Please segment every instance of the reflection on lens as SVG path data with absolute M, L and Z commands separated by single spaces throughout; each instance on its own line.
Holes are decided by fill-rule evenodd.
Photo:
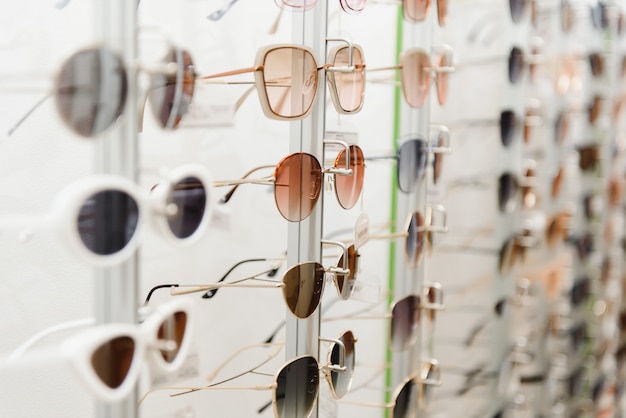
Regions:
M 418 108 L 424 104 L 429 92 L 431 81 L 431 62 L 429 57 L 425 52 L 418 49 L 413 49 L 404 52 L 400 60 L 401 70 L 401 81 L 403 94 L 406 101 L 411 107 Z
M 394 407 L 392 414 L 393 418 L 414 418 L 417 408 L 417 383 L 412 379 L 406 382 L 395 397 Z
M 392 308 L 391 329 L 391 345 L 393 351 L 405 351 L 415 343 L 417 338 L 417 334 L 420 318 L 420 297 L 415 295 L 410 295 L 396 302 Z
M 90 137 L 98 134 L 109 128 L 122 113 L 126 99 L 127 91 L 127 83 L 126 72 L 120 58 L 113 53 L 104 49 L 87 49 L 75 53 L 64 63 L 59 73 L 55 87 L 54 96 L 59 114 L 68 127 L 78 134 L 84 137 Z
M 291 312 L 297 317 L 301 319 L 308 317 L 318 308 L 323 289 L 325 270 L 321 264 L 314 262 L 306 262 L 294 266 L 285 272 L 283 279 L 283 295 L 286 303 Z
M 178 238 L 186 238 L 194 234 L 198 229 L 204 217 L 206 206 L 206 190 L 202 182 L 197 177 L 186 177 L 174 185 L 170 194 L 167 199 L 166 205 L 175 207 L 175 213 L 167 215 L 167 219 L 169 227 L 174 235 Z
M 133 338 L 126 336 L 122 336 L 113 339 L 98 347 L 91 356 L 91 364 L 95 373 L 102 382 L 108 387 L 112 389 L 116 389 L 122 385 L 126 379 L 134 358 L 135 344 Z
M 521 78 L 523 74 L 524 66 L 524 60 L 523 53 L 519 47 L 513 47 L 510 52 L 508 64 L 509 66 L 509 79 L 512 84 L 516 84 Z
M 355 362 L 355 339 L 353 334 L 351 331 L 347 331 L 338 339 L 344 344 L 345 350 L 344 365 L 347 369 L 342 372 L 332 370 L 330 371 L 331 379 L 331 388 L 337 398 L 341 398 L 347 394 L 351 385 L 354 372 Z M 341 358 L 341 347 L 337 344 L 333 344 L 330 356 L 330 364 L 339 366 Z
M 319 376 L 318 363 L 314 357 L 306 355 L 292 361 L 281 369 L 276 379 L 277 386 L 274 392 L 274 406 L 276 417 L 282 418 L 303 417 L 308 417 L 317 398 L 319 387 Z
M 309 216 L 313 210 L 320 194 L 322 181 L 322 173 L 320 163 L 313 155 L 305 153 L 295 153 L 286 157 L 278 164 L 275 172 L 274 195 L 277 207 L 282 216 L 287 220 L 293 222 L 297 222 L 301 221 Z
M 508 147 L 517 134 L 519 127 L 519 122 L 514 112 L 510 110 L 505 110 L 501 112 L 500 119 L 500 132 L 502 145 L 505 147 Z
M 355 145 L 349 145 L 349 167 L 352 171 L 351 175 L 334 174 L 335 190 L 337 199 L 342 208 L 347 209 L 354 207 L 360 196 L 363 184 L 365 167 L 363 154 L 361 148 Z M 346 168 L 346 152 L 343 148 L 335 160 L 334 168 Z
M 161 61 L 165 64 L 175 64 L 176 69 L 175 73 L 159 73 L 151 75 L 149 98 L 154 115 L 162 128 L 167 129 L 175 129 L 188 111 L 193 98 L 196 77 L 194 64 L 189 52 L 176 48 L 172 48 Z
M 171 363 L 176 359 L 182 345 L 184 339 L 187 326 L 187 313 L 180 311 L 175 313 L 171 316 L 165 319 L 159 328 L 157 334 L 157 338 L 160 342 L 167 343 L 173 342 L 172 347 L 163 348 L 159 347 L 160 353 L 163 358 L 166 362 Z
M 307 50 L 294 47 L 278 47 L 267 52 L 263 61 L 263 79 L 270 112 L 270 116 L 295 119 L 305 116 L 311 108 L 317 91 L 318 73 L 316 61 L 312 54 Z
M 509 212 L 515 209 L 515 198 L 518 188 L 518 183 L 516 178 L 513 174 L 509 173 L 503 173 L 499 178 L 498 185 L 499 183 L 498 192 L 498 204 L 500 212 Z
M 402 0 L 403 7 L 403 11 L 404 17 L 407 21 L 412 22 L 416 22 L 423 21 L 426 17 L 429 11 L 431 3 L 431 0 Z
M 427 160 L 427 146 L 426 142 L 420 139 L 412 139 L 403 143 L 398 151 L 397 166 L 397 174 L 398 186 L 400 190 L 406 193 L 414 192 L 417 188 L 424 174 Z
M 415 267 L 420 263 L 422 256 L 424 244 L 424 230 L 423 232 L 424 223 L 422 215 L 417 211 L 412 214 L 407 227 L 407 235 L 405 241 L 405 253 L 408 262 L 411 267 Z
M 354 290 L 356 282 L 356 275 L 358 267 L 358 263 L 357 262 L 359 255 L 354 246 L 355 245 L 350 245 L 347 250 L 348 255 L 347 266 L 350 272 L 347 276 L 342 274 L 336 274 L 336 282 L 340 299 L 346 300 L 350 298 Z M 343 268 L 344 262 L 344 255 L 342 255 L 337 264 L 338 268 Z
M 98 255 L 111 255 L 124 249 L 132 239 L 138 226 L 139 216 L 137 203 L 133 197 L 121 191 L 115 190 L 105 190 L 97 193 L 88 198 L 80 208 L 77 218 L 77 230 L 82 241 L 88 249 Z
M 348 72 L 328 71 L 328 76 L 334 83 L 340 108 L 347 113 L 353 113 L 358 111 L 362 108 L 365 85 L 365 72 L 363 55 L 359 48 L 352 48 L 353 61 L 352 65 L 356 68 L 353 72 Z M 350 63 L 350 50 L 347 46 L 338 50 L 335 56 L 333 63 L 333 67 L 349 67 Z

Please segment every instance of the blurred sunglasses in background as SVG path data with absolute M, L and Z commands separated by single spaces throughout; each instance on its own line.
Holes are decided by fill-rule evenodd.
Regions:
M 283 10 L 298 12 L 303 12 L 312 9 L 317 4 L 318 0 L 275 0 L 276 5 Z M 364 10 L 367 0 L 338 0 L 343 11 L 349 14 L 357 14 Z M 207 19 L 214 21 L 220 20 L 239 0 L 226 0 L 223 6 L 213 12 L 207 16 Z
M 50 97 L 54 98 L 57 111 L 64 124 L 77 135 L 88 138 L 96 136 L 111 127 L 124 111 L 128 89 L 127 70 L 121 58 L 116 53 L 102 47 L 95 47 L 78 51 L 65 60 L 57 74 L 52 92 L 36 103 L 9 131 L 10 136 L 42 104 Z M 149 87 L 142 98 L 139 123 L 143 121 L 143 111 L 146 101 L 150 102 L 155 118 L 162 129 L 175 129 L 188 110 L 193 96 L 195 84 L 195 76 L 193 60 L 187 51 L 172 47 L 162 60 L 159 68 L 137 67 L 138 70 L 148 73 L 150 80 Z

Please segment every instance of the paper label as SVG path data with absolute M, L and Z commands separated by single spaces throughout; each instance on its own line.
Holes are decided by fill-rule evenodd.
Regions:
M 194 95 L 194 102 L 189 105 L 188 111 L 181 120 L 180 127 L 187 128 L 223 127 L 229 127 L 234 125 L 234 115 L 233 106 L 229 103 L 212 103 L 205 101 L 203 102 L 199 95 Z
M 354 245 L 357 250 L 369 240 L 369 218 L 367 214 L 361 213 L 358 217 L 355 224 L 354 231 Z
M 347 132 L 331 131 L 327 131 L 324 137 L 327 140 L 332 140 L 341 141 L 345 142 L 349 144 L 358 144 L 359 140 L 359 136 L 357 132 Z

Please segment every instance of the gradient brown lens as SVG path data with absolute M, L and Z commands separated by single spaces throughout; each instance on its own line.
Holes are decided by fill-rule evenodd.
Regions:
M 563 181 L 563 175 L 564 177 L 563 168 L 559 167 L 556 174 L 553 179 L 551 185 L 551 196 L 554 200 L 555 199 L 559 196 L 561 189 Z
M 339 339 L 345 347 L 344 360 L 345 371 L 336 371 L 330 368 L 330 379 L 331 389 L 337 398 L 341 398 L 347 394 L 351 386 L 355 365 L 355 343 L 356 339 L 351 331 L 346 331 Z M 330 364 L 335 365 L 339 365 L 341 360 L 341 347 L 337 344 L 333 344 L 330 355 Z
M 348 175 L 334 174 L 335 188 L 335 193 L 340 206 L 345 209 L 350 209 L 356 204 L 361 194 L 364 178 L 364 172 L 365 168 L 363 152 L 359 146 L 355 145 L 349 145 L 349 163 L 348 167 L 352 170 L 352 174 Z M 346 150 L 342 148 L 335 161 L 334 168 L 346 168 Z
M 418 108 L 424 104 L 429 92 L 431 81 L 431 62 L 429 56 L 421 50 L 414 49 L 405 52 L 401 58 L 401 77 L 402 89 L 405 100 L 411 107 Z
M 417 211 L 411 215 L 407 229 L 407 235 L 405 241 L 405 255 L 410 266 L 415 267 L 420 263 L 423 254 L 424 242 L 424 230 L 423 232 L 424 223 L 422 215 Z
M 112 52 L 102 49 L 88 49 L 76 52 L 62 65 L 55 84 L 54 95 L 57 108 L 61 118 L 72 131 L 84 137 L 91 137 L 104 131 L 112 125 L 123 112 L 128 88 L 126 72 L 121 59 Z
M 318 396 L 319 386 L 319 366 L 317 361 L 313 356 L 307 355 L 293 360 L 281 369 L 276 378 L 276 386 L 273 393 L 273 400 L 275 416 L 278 418 L 309 417 Z
M 191 56 L 189 52 L 178 48 L 171 48 L 162 60 L 163 64 L 175 64 L 176 73 L 158 73 L 151 76 L 149 99 L 153 113 L 162 128 L 167 129 L 175 129 L 179 124 L 183 117 L 188 111 L 193 98 L 196 77 L 194 64 Z
M 417 400 L 418 392 L 418 386 L 413 378 L 405 382 L 398 393 L 395 397 L 392 413 L 392 418 L 414 418 L 417 411 L 418 404 Z
M 445 25 L 447 18 L 447 1 L 449 0 L 437 0 L 437 9 L 438 23 L 440 27 L 446 26 Z
M 444 105 L 446 101 L 447 97 L 448 89 L 448 74 L 445 72 L 440 72 L 436 74 L 436 83 L 438 102 L 440 105 Z M 445 53 L 439 58 L 438 67 L 443 68 L 452 67 L 453 63 L 450 54 Z
M 404 17 L 407 21 L 412 22 L 416 22 L 423 21 L 426 17 L 429 11 L 431 3 L 431 0 L 402 0 L 403 7 L 403 11 Z
M 392 310 L 391 327 L 391 347 L 393 351 L 405 351 L 416 342 L 421 313 L 420 298 L 415 295 L 410 295 L 394 303 Z
M 349 275 L 339 274 L 335 274 L 338 292 L 341 299 L 345 300 L 349 299 L 353 292 L 355 287 L 356 275 L 358 267 L 358 261 L 359 253 L 352 244 L 347 250 L 347 267 L 350 271 Z M 343 268 L 344 264 L 344 255 L 341 255 L 336 267 Z
M 350 72 L 328 71 L 328 77 L 332 78 L 335 87 L 340 108 L 347 113 L 357 112 L 362 107 L 365 84 L 365 71 L 363 54 L 359 48 L 352 48 L 353 65 L 356 71 Z M 350 49 L 346 46 L 338 50 L 332 63 L 333 67 L 349 67 L 350 53 Z
M 130 336 L 122 336 L 113 339 L 98 347 L 91 356 L 91 364 L 95 373 L 102 382 L 108 387 L 112 389 L 116 389 L 122 385 L 126 379 L 133 363 L 135 352 L 135 342 Z
M 294 153 L 284 158 L 276 167 L 274 178 L 275 178 L 274 189 L 275 200 L 278 210 L 285 219 L 292 222 L 299 222 L 308 217 L 311 213 L 319 197 L 322 183 L 322 173 L 320 163 L 313 155 L 305 153 Z
M 187 177 L 173 185 L 172 190 L 166 201 L 167 206 L 172 205 L 176 208 L 175 214 L 167 215 L 168 225 L 175 237 L 182 239 L 187 238 L 195 233 L 198 229 L 204 218 L 207 201 L 206 190 L 202 182 L 197 177 Z
M 600 53 L 595 52 L 589 54 L 588 59 L 592 76 L 597 78 L 601 76 L 604 72 L 604 60 Z
M 601 109 L 601 98 L 597 96 L 594 96 L 591 103 L 588 108 L 588 120 L 591 125 L 594 125 L 597 121 L 599 117 Z
M 278 47 L 267 52 L 263 61 L 263 79 L 269 107 L 272 114 L 284 118 L 299 118 L 305 116 L 309 111 L 315 99 L 317 91 L 318 75 L 317 65 L 314 56 L 307 50 L 295 47 Z
M 321 264 L 314 262 L 306 262 L 294 266 L 285 272 L 283 279 L 283 295 L 286 303 L 291 312 L 298 318 L 303 319 L 309 317 L 318 308 L 322 293 L 324 284 L 325 270 Z
M 161 356 L 166 362 L 171 363 L 175 361 L 177 357 L 184 340 L 187 327 L 187 315 L 185 312 L 179 311 L 164 320 L 157 332 L 157 337 L 160 342 L 168 343 L 173 342 L 172 348 L 159 348 Z

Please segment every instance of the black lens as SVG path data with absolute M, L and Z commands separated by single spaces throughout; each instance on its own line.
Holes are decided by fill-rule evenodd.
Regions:
M 169 73 L 165 71 L 157 74 L 153 74 L 151 78 L 149 98 L 154 115 L 162 128 L 167 129 L 173 129 L 177 127 L 184 115 L 188 112 L 193 96 L 195 88 L 195 71 L 193 61 L 189 52 L 176 48 L 172 48 L 161 61 L 166 64 L 174 64 L 175 72 Z
M 126 379 L 131 368 L 134 357 L 135 344 L 133 338 L 126 336 L 120 336 L 109 341 L 97 348 L 92 355 L 91 362 L 94 371 L 100 380 L 107 386 L 112 389 L 120 387 Z
M 126 72 L 119 57 L 113 53 L 104 49 L 90 49 L 77 52 L 64 63 L 59 73 L 55 88 L 54 96 L 59 114 L 68 127 L 78 134 L 85 137 L 91 137 L 109 128 L 122 113 L 127 95 L 127 83 Z
M 409 193 L 416 190 L 424 174 L 427 160 L 427 147 L 426 142 L 420 139 L 412 139 L 403 143 L 398 151 L 397 166 L 397 176 L 399 189 L 405 193 Z
M 351 331 L 347 331 L 338 339 L 344 344 L 345 350 L 344 365 L 347 369 L 342 372 L 331 370 L 331 384 L 336 396 L 340 398 L 347 394 L 350 388 L 354 372 L 355 362 L 355 339 L 353 334 Z M 333 344 L 330 357 L 331 364 L 339 366 L 341 358 L 340 354 L 342 350 L 338 344 Z
M 509 66 L 509 78 L 510 82 L 514 84 L 518 82 L 521 78 L 523 74 L 524 66 L 524 58 L 523 53 L 521 49 L 517 47 L 513 47 L 510 52 L 508 64 Z
M 407 349 L 416 342 L 421 310 L 419 297 L 415 295 L 409 295 L 395 303 L 392 310 L 391 327 L 391 342 L 392 350 L 397 351 L 403 351 Z
M 589 295 L 590 289 L 590 280 L 588 277 L 584 277 L 575 283 L 572 287 L 570 293 L 570 301 L 572 306 L 575 307 L 580 305 L 585 302 Z
M 280 418 L 303 417 L 308 417 L 317 398 L 319 386 L 319 376 L 318 363 L 314 357 L 310 356 L 303 356 L 292 361 L 282 368 L 277 377 L 276 382 L 277 386 L 274 392 L 274 397 L 276 416 Z
M 87 248 L 98 255 L 111 255 L 124 249 L 131 240 L 137 228 L 139 215 L 137 203 L 133 197 L 122 191 L 116 190 L 108 190 L 96 193 L 87 199 L 80 208 L 77 219 L 77 227 L 80 238 Z
M 518 23 L 521 19 L 523 15 L 526 3 L 526 0 L 510 0 L 509 3 L 511 16 L 514 23 Z
M 506 110 L 501 112 L 500 119 L 500 126 L 501 142 L 504 147 L 508 147 L 517 134 L 519 127 L 519 121 L 514 112 L 510 110 Z
M 405 241 L 405 255 L 410 266 L 415 267 L 419 264 L 422 258 L 424 243 L 424 232 L 422 229 L 424 225 L 422 215 L 418 212 L 414 212 L 411 216 L 407 229 L 407 235 Z
M 515 198 L 518 188 L 518 183 L 516 177 L 510 173 L 504 173 L 499 177 L 498 190 L 498 204 L 500 212 L 508 212 L 512 211 L 515 207 Z
M 395 398 L 395 403 L 392 414 L 393 418 L 414 418 L 417 407 L 417 383 L 412 379 L 406 382 L 401 388 Z
M 176 208 L 175 212 L 167 217 L 168 224 L 173 234 L 178 238 L 187 238 L 195 233 L 203 220 L 206 207 L 206 190 L 202 182 L 197 177 L 186 177 L 174 185 L 171 192 L 166 202 L 168 206 L 172 205 Z
M 283 277 L 283 293 L 286 304 L 292 313 L 297 317 L 301 319 L 308 317 L 318 308 L 323 289 L 325 270 L 321 264 L 314 262 L 305 262 L 292 267 L 286 271 Z

